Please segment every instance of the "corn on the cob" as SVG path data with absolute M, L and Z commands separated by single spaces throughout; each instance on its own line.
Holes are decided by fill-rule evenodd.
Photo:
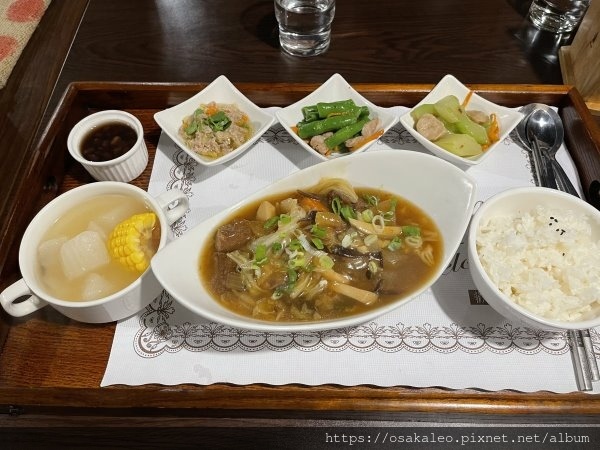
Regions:
M 153 255 L 153 250 L 150 245 L 157 218 L 153 212 L 134 215 L 116 226 L 109 236 L 108 241 L 109 251 L 112 257 L 116 259 L 122 264 L 132 270 L 142 272 L 149 266 L 150 260 Z

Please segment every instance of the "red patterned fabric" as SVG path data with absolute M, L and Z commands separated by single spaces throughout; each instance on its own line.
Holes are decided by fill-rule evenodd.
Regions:
M 51 0 L 0 0 L 0 88 L 4 87 L 18 59 L 42 17 Z

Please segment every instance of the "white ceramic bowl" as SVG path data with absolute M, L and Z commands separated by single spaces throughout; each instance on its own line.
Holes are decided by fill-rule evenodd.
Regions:
M 586 321 L 572 322 L 553 320 L 534 313 L 513 301 L 509 297 L 499 290 L 485 270 L 478 255 L 476 242 L 478 229 L 493 216 L 507 214 L 522 214 L 532 210 L 537 204 L 566 211 L 570 210 L 578 214 L 586 215 L 591 223 L 595 240 L 600 241 L 600 212 L 592 206 L 575 196 L 547 188 L 537 187 L 512 188 L 493 196 L 481 205 L 472 219 L 468 235 L 468 255 L 470 271 L 475 285 L 487 303 L 499 313 L 510 319 L 520 321 L 532 327 L 551 330 L 578 329 L 592 328 L 600 325 L 600 307 L 595 318 Z
M 351 158 L 340 158 L 318 164 L 297 172 L 250 196 L 242 202 L 216 215 L 195 227 L 157 253 L 150 264 L 158 280 L 173 297 L 188 309 L 211 320 L 241 328 L 268 331 L 299 331 L 333 329 L 355 325 L 367 321 L 405 304 L 432 285 L 442 273 L 455 253 L 465 233 L 475 201 L 476 183 L 467 173 L 440 159 L 423 153 L 397 150 L 384 150 L 376 152 L 364 153 Z M 355 186 L 380 188 L 400 196 L 416 204 L 435 221 L 443 236 L 443 255 L 442 262 L 431 280 L 418 291 L 402 297 L 391 303 L 360 315 L 325 321 L 276 323 L 244 317 L 227 309 L 214 300 L 202 283 L 198 268 L 202 249 L 211 243 L 215 229 L 242 206 L 270 195 L 306 188 L 316 185 L 321 178 L 333 176 L 344 178 Z
M 87 116 L 75 125 L 70 132 L 67 141 L 67 145 L 71 156 L 83 166 L 93 178 L 99 181 L 115 181 L 128 182 L 138 177 L 146 168 L 149 158 L 147 149 L 144 139 L 144 130 L 139 120 L 133 115 L 125 111 L 117 110 L 105 110 Z M 92 129 L 113 122 L 122 122 L 132 127 L 137 132 L 137 139 L 132 148 L 124 154 L 114 159 L 100 162 L 89 161 L 82 156 L 81 149 L 81 143 Z
M 258 107 L 238 90 L 225 76 L 221 75 L 200 92 L 187 100 L 179 104 L 155 114 L 154 119 L 164 132 L 183 150 L 199 163 L 206 166 L 218 165 L 231 160 L 239 156 L 250 148 L 274 122 L 275 118 Z M 234 104 L 242 111 L 249 116 L 254 132 L 250 139 L 234 150 L 218 158 L 209 158 L 201 155 L 189 149 L 178 133 L 183 119 L 194 112 L 201 104 L 207 104 L 211 102 Z
M 450 152 L 430 141 L 419 133 L 414 127 L 415 123 L 410 113 L 415 108 L 423 104 L 432 104 L 449 95 L 454 95 L 462 102 L 471 90 L 451 75 L 446 75 L 432 90 L 425 98 L 409 111 L 400 117 L 400 122 L 411 135 L 430 152 L 464 169 L 481 163 L 497 148 L 523 118 L 523 114 L 516 110 L 498 105 L 485 99 L 474 92 L 468 103 L 468 109 L 480 110 L 488 115 L 494 113 L 498 119 L 500 130 L 499 140 L 492 145 L 481 154 L 473 157 L 461 157 Z
M 292 128 L 296 126 L 302 119 L 302 108 L 305 106 L 313 105 L 319 102 L 331 102 L 352 99 L 359 106 L 368 106 L 371 113 L 371 118 L 379 118 L 381 126 L 385 134 L 399 119 L 387 109 L 377 106 L 362 96 L 339 74 L 335 74 L 313 92 L 297 102 L 276 112 L 276 117 L 283 127 L 298 144 L 307 151 L 322 160 L 332 159 L 341 155 L 331 156 L 323 155 L 311 147 L 294 132 Z M 345 155 L 354 155 L 365 151 L 377 140 L 372 140 L 351 153 Z
M 149 304 L 162 290 L 152 271 L 147 269 L 134 281 L 119 291 L 99 299 L 86 301 L 69 301 L 56 297 L 49 292 L 40 278 L 38 263 L 38 249 L 48 229 L 48 225 L 56 222 L 70 210 L 77 207 L 95 197 L 116 194 L 137 198 L 147 204 L 156 214 L 160 222 L 161 234 L 158 248 L 164 247 L 170 232 L 170 225 L 183 216 L 188 209 L 188 199 L 184 192 L 177 189 L 170 189 L 155 198 L 142 189 L 130 184 L 121 182 L 97 182 L 79 186 L 64 193 L 55 198 L 37 213 L 26 229 L 19 248 L 19 267 L 23 277 L 0 292 L 0 302 L 5 311 L 14 317 L 22 317 L 48 305 L 68 317 L 81 322 L 92 323 L 104 323 L 123 319 L 136 313 Z

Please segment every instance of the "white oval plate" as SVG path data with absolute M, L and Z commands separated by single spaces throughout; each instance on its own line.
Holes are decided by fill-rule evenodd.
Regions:
M 188 309 L 211 320 L 240 328 L 281 332 L 334 329 L 356 325 L 386 313 L 404 304 L 431 286 L 442 273 L 454 255 L 467 229 L 475 201 L 476 184 L 473 178 L 452 164 L 430 155 L 405 150 L 384 150 L 376 152 L 363 153 L 351 158 L 339 158 L 315 165 L 297 172 L 250 196 L 242 202 L 218 214 L 196 226 L 158 252 L 152 260 L 151 267 L 160 283 L 178 301 Z M 395 194 L 416 204 L 435 221 L 443 236 L 443 260 L 430 282 L 418 290 L 381 307 L 361 314 L 338 319 L 309 322 L 272 322 L 241 316 L 227 309 L 214 300 L 201 281 L 199 262 L 202 249 L 211 240 L 216 228 L 223 223 L 239 208 L 264 197 L 297 189 L 305 189 L 315 185 L 321 178 L 334 176 L 344 178 L 356 187 L 378 188 Z

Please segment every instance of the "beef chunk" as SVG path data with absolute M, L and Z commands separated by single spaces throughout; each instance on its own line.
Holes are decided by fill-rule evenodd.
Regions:
M 254 238 L 254 234 L 250 223 L 247 219 L 242 219 L 221 226 L 217 231 L 215 238 L 215 248 L 217 252 L 229 252 L 243 248 L 248 242 Z
M 236 263 L 225 254 L 227 253 L 217 252 L 213 255 L 214 261 L 214 265 L 215 269 L 211 283 L 216 293 L 220 294 L 228 290 L 227 283 L 228 278 L 232 273 L 236 273 Z

